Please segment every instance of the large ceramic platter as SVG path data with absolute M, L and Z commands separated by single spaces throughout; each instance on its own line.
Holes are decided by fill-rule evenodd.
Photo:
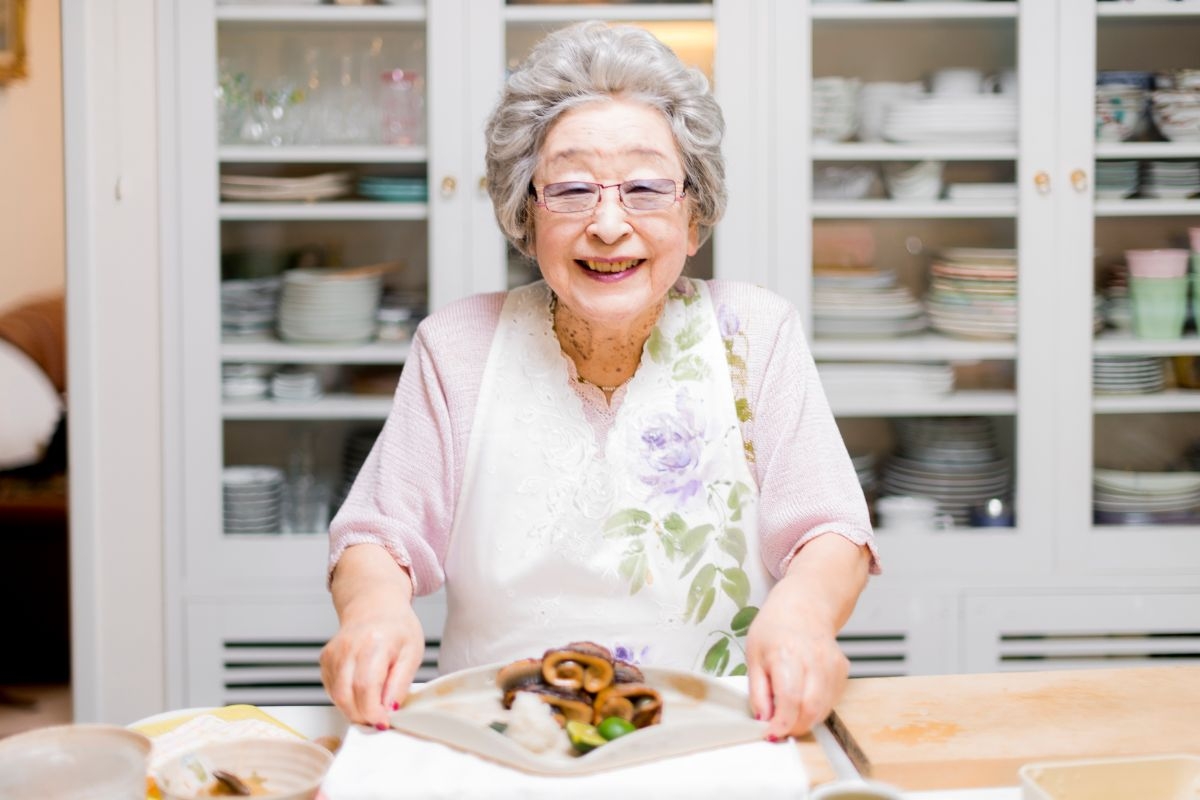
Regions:
M 767 724 L 753 719 L 746 693 L 711 678 L 691 672 L 661 668 L 642 667 L 647 684 L 658 691 L 663 699 L 662 722 L 614 740 L 585 754 L 575 755 L 564 732 L 561 747 L 538 754 L 490 727 L 493 722 L 508 722 L 509 712 L 505 710 L 494 678 L 502 665 L 490 665 L 445 675 L 425 685 L 411 695 L 402 708 L 391 715 L 391 725 L 395 729 L 531 773 L 551 775 L 582 775 L 703 750 L 763 740 Z

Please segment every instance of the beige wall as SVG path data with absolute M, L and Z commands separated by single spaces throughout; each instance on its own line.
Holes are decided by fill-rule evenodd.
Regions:
M 27 4 L 27 27 L 28 77 L 0 87 L 0 310 L 29 297 L 63 290 L 65 278 L 60 20 L 59 3 L 55 0 L 30 0 Z

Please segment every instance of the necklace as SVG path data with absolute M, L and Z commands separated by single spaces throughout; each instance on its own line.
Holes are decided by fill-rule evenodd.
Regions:
M 606 386 L 595 383 L 581 376 L 576 377 L 577 382 L 589 385 L 599 389 L 607 394 L 611 394 L 623 386 L 628 382 L 629 378 L 617 385 L 613 386 Z

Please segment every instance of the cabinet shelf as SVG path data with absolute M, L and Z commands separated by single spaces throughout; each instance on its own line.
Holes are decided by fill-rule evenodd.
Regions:
M 216 9 L 216 20 L 220 23 L 270 23 L 335 24 L 388 23 L 423 24 L 426 20 L 426 7 L 423 3 L 418 5 L 386 6 L 256 6 L 218 5 Z
M 962 202 L 946 201 L 912 202 L 889 200 L 857 200 L 853 201 L 813 201 L 812 214 L 814 219 L 984 219 L 1016 217 L 1017 204 L 1011 201 L 989 202 Z
M 1017 405 L 1015 391 L 960 391 L 938 399 L 920 398 L 912 399 L 903 397 L 850 399 L 833 396 L 829 398 L 834 415 L 838 417 L 892 417 L 925 416 L 1008 416 L 1015 414 Z M 1200 393 L 1197 393 L 1197 405 L 1200 406 Z
M 1200 355 L 1200 336 L 1190 334 L 1180 339 L 1168 340 L 1156 340 L 1140 339 L 1127 332 L 1106 332 L 1094 340 L 1093 349 L 1094 355 L 1112 356 L 1116 355 L 1155 356 Z
M 1105 2 L 1097 2 L 1097 16 L 1103 18 L 1172 17 L 1200 17 L 1200 3 L 1192 2 L 1178 2 L 1174 0 L 1139 0 L 1135 3 Z
M 844 143 L 816 142 L 811 145 L 812 161 L 909 161 L 932 160 L 955 161 L 1014 161 L 1017 157 L 1017 146 L 1012 144 L 961 145 L 957 144 Z
M 1151 394 L 1124 396 L 1097 396 L 1093 398 L 1093 411 L 1097 414 L 1138 414 L 1183 413 L 1200 413 L 1200 390 L 1168 390 Z
M 709 3 L 681 3 L 677 4 L 566 4 L 505 5 L 504 19 L 510 24 L 531 26 L 547 23 L 566 23 L 594 19 L 608 21 L 635 21 L 642 22 L 665 21 L 708 21 L 713 19 L 713 6 Z
M 424 147 L 376 146 L 332 146 L 294 146 L 280 147 L 258 146 L 224 146 L 218 149 L 219 160 L 223 163 L 354 163 L 422 164 L 428 160 L 428 150 Z
M 863 20 L 942 20 L 965 19 L 1015 19 L 1018 15 L 1018 4 L 1014 1 L 981 3 L 975 2 L 949 3 L 933 2 L 839 4 L 835 3 L 826 4 L 814 3 L 811 7 L 811 16 L 814 21 L 827 20 L 852 21 Z
M 312 402 L 291 402 L 267 400 L 222 402 L 222 418 L 228 421 L 280 420 L 384 420 L 390 411 L 392 400 L 390 396 L 328 395 Z
M 1096 200 L 1094 209 L 1096 217 L 1142 217 L 1165 216 L 1200 216 L 1200 199 L 1164 199 L 1150 198 L 1148 199 Z
M 300 345 L 274 340 L 258 341 L 223 341 L 221 347 L 222 362 L 249 363 L 312 364 L 367 364 L 402 365 L 406 361 L 410 351 L 410 343 L 371 342 L 366 344 L 349 346 L 329 345 Z
M 424 203 L 385 202 L 375 201 L 343 201 L 314 203 L 292 202 L 223 202 L 219 204 L 219 218 L 223 221 L 267 221 L 271 220 L 332 221 L 422 221 L 428 219 L 428 206 Z
M 1095 144 L 1095 157 L 1099 160 L 1130 159 L 1187 158 L 1200 158 L 1200 142 L 1106 142 Z
M 1018 355 L 1016 341 L 979 341 L 955 339 L 935 333 L 927 333 L 885 340 L 815 339 L 810 343 L 815 359 L 829 361 L 853 361 L 1012 360 Z

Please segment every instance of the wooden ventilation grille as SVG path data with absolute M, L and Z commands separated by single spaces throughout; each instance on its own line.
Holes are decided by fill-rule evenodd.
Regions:
M 227 704 L 278 705 L 326 705 L 331 704 L 321 681 L 319 658 L 324 641 L 299 640 L 291 641 L 247 640 L 225 640 L 223 645 L 222 680 L 223 702 Z M 418 683 L 436 678 L 440 640 L 427 640 L 424 657 L 415 677 Z
M 1200 663 L 1200 629 L 1150 632 L 1092 632 L 1078 633 L 1046 632 L 1002 633 L 999 642 L 1001 668 L 1010 669 L 1080 669 L 1092 667 L 1119 667 L 1160 666 L 1176 663 Z
M 850 670 L 851 677 L 883 677 L 902 676 L 908 674 L 908 646 L 906 633 L 865 633 L 845 634 L 838 636 L 839 645 L 851 663 Z

